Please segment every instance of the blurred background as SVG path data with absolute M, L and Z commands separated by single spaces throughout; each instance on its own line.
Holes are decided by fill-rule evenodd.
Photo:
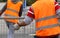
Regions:
M 27 2 L 27 4 L 28 6 L 35 2 L 37 0 L 26 0 Z M 6 2 L 8 0 L 0 0 L 0 2 Z M 23 1 L 25 0 L 20 0 Z
M 0 0 L 0 2 L 6 2 L 8 0 Z

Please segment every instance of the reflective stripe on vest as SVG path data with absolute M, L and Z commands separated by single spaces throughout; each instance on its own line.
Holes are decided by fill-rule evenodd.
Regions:
M 36 30 L 41 30 L 49 28 L 52 28 L 60 25 L 60 24 L 51 24 L 53 25 L 48 25 L 40 27 L 41 28 L 36 28 Z
M 19 19 L 15 16 L 9 15 L 10 14 L 6 14 L 4 15 L 8 17 L 5 19 Z
M 37 19 L 36 22 L 37 22 L 41 21 L 50 19 L 55 18 L 58 16 L 56 15 L 52 15 L 54 16 L 50 16 L 42 18 Z
M 10 11 L 18 13 L 19 12 L 10 8 L 5 9 L 7 10 L 11 10 Z

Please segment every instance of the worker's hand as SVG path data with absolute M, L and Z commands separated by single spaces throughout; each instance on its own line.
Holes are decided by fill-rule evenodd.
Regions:
M 27 24 L 23 21 L 21 22 L 16 23 L 21 27 L 22 26 L 26 26 Z
M 14 30 L 19 30 L 20 28 L 20 27 L 17 23 L 15 24 L 14 25 Z
M 21 23 L 19 22 L 17 23 L 19 27 L 21 27 Z

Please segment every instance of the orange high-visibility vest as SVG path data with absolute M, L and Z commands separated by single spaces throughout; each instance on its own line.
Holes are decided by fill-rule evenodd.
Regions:
M 57 17 L 55 11 L 55 9 L 54 0 L 39 0 L 35 2 L 32 6 L 32 7 L 34 11 L 35 18 L 36 22 L 36 35 L 39 36 L 46 36 L 55 35 L 60 33 L 60 28 L 58 23 L 58 19 L 55 17 Z
M 7 3 L 7 8 L 4 13 L 5 13 L 4 16 L 4 18 L 19 18 L 19 14 L 20 8 L 22 4 L 22 2 L 20 1 L 15 4 L 12 2 L 10 1 L 12 0 L 8 0 Z M 16 23 L 18 22 L 18 19 L 4 19 L 9 22 Z

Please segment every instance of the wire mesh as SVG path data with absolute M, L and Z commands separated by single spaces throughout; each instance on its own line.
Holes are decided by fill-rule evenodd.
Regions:
M 17 38 L 33 38 L 32 34 L 36 33 L 35 32 L 35 21 L 32 22 L 32 23 L 24 27 L 22 27 L 17 31 L 15 31 L 14 37 Z M 6 23 L 3 17 L 0 17 L 0 38 L 7 38 L 8 28 Z M 19 18 L 21 22 L 22 21 L 23 21 L 24 17 L 23 16 L 25 16 L 28 9 L 28 8 L 24 11 L 23 9 L 23 13 L 22 16 L 23 18 Z M 0 3 L 0 11 L 2 9 L 5 4 L 6 3 Z M 7 18 L 5 19 L 9 19 L 11 18 Z M 18 19 L 17 17 L 16 19 Z M 15 19 L 15 18 L 14 17 L 14 19 Z
M 22 27 L 17 31 L 15 31 L 14 37 L 17 38 L 32 38 L 34 37 L 30 34 L 33 34 L 35 31 L 34 21 L 35 22 L 34 20 L 31 24 L 24 27 Z M 8 28 L 6 23 L 4 19 L 2 19 L 4 18 L 0 19 L 0 38 L 7 38 Z M 23 19 L 20 19 L 21 22 Z

